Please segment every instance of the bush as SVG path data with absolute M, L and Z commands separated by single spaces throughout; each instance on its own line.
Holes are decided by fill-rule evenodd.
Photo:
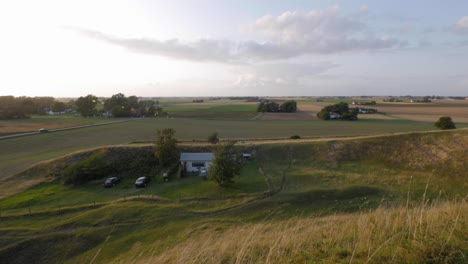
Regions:
M 439 120 L 434 123 L 434 127 L 435 126 L 440 129 L 454 129 L 456 128 L 455 124 L 452 120 L 451 117 L 443 116 L 444 117 L 440 117 Z
M 216 131 L 212 133 L 207 139 L 208 142 L 215 145 L 216 144 L 219 142 L 218 131 L 217 133 Z
M 294 135 L 289 138 L 291 139 L 298 139 L 302 138 L 298 135 Z
M 63 171 L 62 180 L 64 184 L 71 184 L 77 186 L 87 182 L 91 180 L 99 179 L 111 173 L 112 173 L 111 168 L 108 163 L 104 160 L 105 152 L 103 151 L 93 153 L 93 154 L 87 158 L 76 163 L 68 167 Z

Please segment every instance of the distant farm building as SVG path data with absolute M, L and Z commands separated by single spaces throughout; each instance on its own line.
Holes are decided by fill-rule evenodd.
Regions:
M 180 160 L 181 163 L 185 172 L 199 172 L 203 169 L 205 169 L 209 170 L 209 167 L 212 165 L 214 157 L 213 153 L 181 153 Z
M 329 118 L 332 119 L 339 119 L 341 117 L 340 114 L 333 112 L 329 112 Z

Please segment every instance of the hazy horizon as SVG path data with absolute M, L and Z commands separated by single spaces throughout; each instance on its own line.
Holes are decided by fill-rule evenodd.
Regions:
M 24 1 L 20 0 L 0 2 L 0 30 L 1 34 L 0 59 L 0 95 L 33 96 L 77 97 L 89 94 L 106 97 L 119 93 L 144 97 L 293 96 L 383 96 L 414 95 L 466 96 L 468 88 L 468 2 L 451 0 L 442 2 L 433 0 L 397 1 L 265 1 L 238 1 L 226 2 L 207 0 L 189 2 L 180 0 L 170 1 Z

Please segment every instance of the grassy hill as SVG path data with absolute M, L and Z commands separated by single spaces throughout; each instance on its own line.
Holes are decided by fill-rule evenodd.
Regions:
M 169 183 L 162 183 L 157 165 L 151 172 L 155 177 L 148 188 L 136 190 L 132 186 L 135 178 L 145 173 L 143 165 L 150 163 L 151 146 L 116 146 L 79 152 L 38 165 L 0 183 L 1 190 L 11 189 L 9 195 L 0 200 L 0 258 L 8 263 L 290 263 L 330 262 L 335 263 L 373 263 L 392 262 L 462 263 L 466 261 L 468 236 L 466 190 L 468 135 L 467 129 L 446 132 L 398 135 L 355 140 L 263 145 L 249 146 L 256 159 L 246 163 L 232 188 L 224 189 L 218 187 L 212 182 L 193 177 L 178 178 L 173 174 Z M 86 159 L 97 152 L 103 152 L 105 161 L 119 164 L 119 175 L 124 181 L 113 189 L 102 189 L 100 179 L 75 187 L 61 184 L 63 168 Z

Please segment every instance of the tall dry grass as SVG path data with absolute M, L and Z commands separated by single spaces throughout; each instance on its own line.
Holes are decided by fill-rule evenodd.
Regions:
M 128 259 L 120 258 L 119 263 L 318 263 L 468 263 L 468 205 L 466 199 L 459 201 L 429 203 L 425 200 L 417 207 L 380 208 L 374 211 L 356 214 L 344 214 L 313 218 L 295 217 L 287 221 L 266 220 L 260 223 L 235 226 L 222 230 L 214 226 L 199 232 L 191 232 L 175 246 L 162 250 L 154 248 L 148 250 L 154 254 L 148 254 L 141 248 L 127 254 L 132 257 Z M 134 256 L 141 256 L 142 258 L 135 260 Z

